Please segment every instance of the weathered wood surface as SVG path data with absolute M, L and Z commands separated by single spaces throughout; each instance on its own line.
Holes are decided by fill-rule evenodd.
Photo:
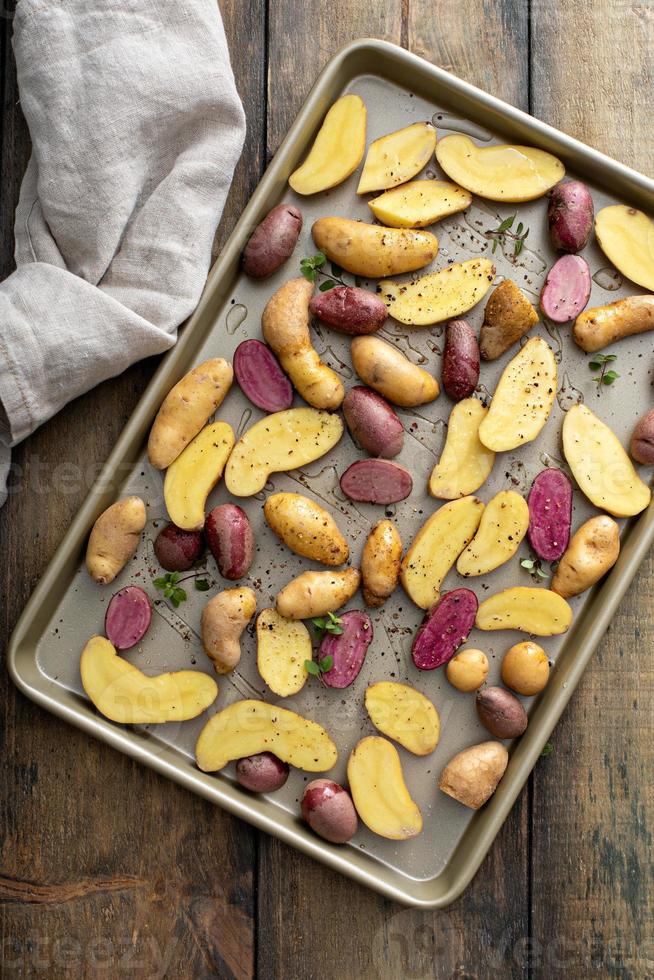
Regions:
M 647 561 L 557 730 L 554 755 L 542 761 L 498 837 L 480 874 L 460 900 L 446 913 L 423 913 L 397 907 L 221 812 L 32 706 L 2 677 L 0 924 L 0 974 L 4 976 L 118 977 L 404 978 L 586 976 L 645 977 L 654 975 L 651 838 L 653 741 L 652 664 L 654 567 Z M 369 34 L 399 43 L 648 173 L 654 172 L 653 134 L 654 14 L 651 4 L 614 0 L 583 4 L 578 0 L 460 0 L 341 0 L 220 0 L 237 81 L 248 115 L 248 140 L 217 240 L 219 249 L 323 64 L 345 41 Z M 89 487 L 62 479 L 62 464 L 82 458 L 99 463 L 106 457 L 156 365 L 150 360 L 70 405 L 15 453 L 17 490 L 0 513 L 3 562 L 0 611 L 1 645 Z M 0 121 L 0 276 L 11 272 L 13 210 L 30 146 L 19 108 L 10 48 L 10 3 L 2 5 L 2 117 Z M 88 427 L 91 414 L 103 423 Z

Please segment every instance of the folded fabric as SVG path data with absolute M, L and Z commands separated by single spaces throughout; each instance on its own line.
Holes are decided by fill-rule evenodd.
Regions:
M 20 0 L 15 17 L 14 44 L 21 104 L 32 138 L 32 154 L 21 189 L 16 215 L 16 271 L 0 284 L 0 399 L 5 417 L 0 423 L 0 503 L 4 502 L 10 447 L 23 439 L 72 399 L 141 358 L 164 351 L 175 343 L 177 327 L 191 314 L 199 299 L 210 264 L 213 239 L 244 139 L 245 121 L 233 76 L 217 0 Z

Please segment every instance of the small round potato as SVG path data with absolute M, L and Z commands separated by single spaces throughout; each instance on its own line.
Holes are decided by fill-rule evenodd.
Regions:
M 533 641 L 522 641 L 511 647 L 505 655 L 502 663 L 501 674 L 502 680 L 507 686 L 517 693 L 524 696 L 533 696 L 543 690 L 547 684 L 549 679 L 550 667 L 548 658 L 542 647 Z
M 632 434 L 630 442 L 630 453 L 635 460 L 643 465 L 650 466 L 654 465 L 654 409 L 651 409 L 641 417 L 637 423 Z
M 201 556 L 204 550 L 204 539 L 201 531 L 187 531 L 170 522 L 162 528 L 154 542 L 154 551 L 160 565 L 167 571 L 188 571 Z
M 471 692 L 480 688 L 485 681 L 489 671 L 489 662 L 483 651 L 475 648 L 467 648 L 455 655 L 447 664 L 446 673 L 447 679 L 453 687 L 462 692 Z
M 503 688 L 494 686 L 484 688 L 477 694 L 476 701 L 477 713 L 480 721 L 491 734 L 500 739 L 510 739 L 521 736 L 528 726 L 528 716 L 522 704 L 516 696 Z
M 342 786 L 328 779 L 321 778 L 312 781 L 306 786 L 301 802 L 301 810 L 303 818 L 315 833 L 331 843 L 345 843 L 353 837 L 358 828 L 358 820 L 356 811 L 350 795 Z
M 289 765 L 270 752 L 264 752 L 239 759 L 236 763 L 236 778 L 239 784 L 252 792 L 259 793 L 273 792 L 280 789 L 287 781 L 290 769 Z

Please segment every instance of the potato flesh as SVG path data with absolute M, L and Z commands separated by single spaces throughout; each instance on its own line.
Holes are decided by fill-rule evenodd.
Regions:
M 368 202 L 369 206 L 377 220 L 390 227 L 400 227 L 415 228 L 427 226 L 451 214 L 462 211 L 472 203 L 472 196 L 468 191 L 448 181 L 432 180 L 417 180 L 391 190 Z
M 490 475 L 495 459 L 495 453 L 482 444 L 478 434 L 480 425 L 488 410 L 479 400 L 471 397 L 461 401 L 454 406 L 450 414 L 445 445 L 439 461 L 433 470 L 429 482 L 429 491 L 432 496 L 442 499 L 453 500 L 473 493 L 483 485 Z
M 488 448 L 496 452 L 509 451 L 536 439 L 549 417 L 556 396 L 557 384 L 557 367 L 553 351 L 543 339 L 536 337 L 529 340 L 505 367 L 492 398 L 489 412 L 478 428 L 480 441 Z
M 392 317 L 403 324 L 418 326 L 425 326 L 458 317 L 469 310 L 481 300 L 492 284 L 495 274 L 495 266 L 489 259 L 476 258 L 450 265 L 440 271 L 426 275 L 413 282 L 404 283 L 386 280 L 379 283 L 380 294 Z
M 563 447 L 565 458 L 581 490 L 595 506 L 615 516 L 626 517 L 637 515 L 647 507 L 651 498 L 651 490 L 639 477 L 622 445 L 612 430 L 584 405 L 580 404 L 572 407 L 566 414 L 563 424 Z
M 347 770 L 349 786 L 358 815 L 370 830 L 383 837 L 394 840 L 405 840 L 416 836 L 422 831 L 423 825 L 421 812 L 411 797 L 405 783 L 399 755 L 394 746 L 386 739 L 376 736 L 370 736 L 358 742 L 350 754 Z
M 529 509 L 527 503 L 522 496 L 514 491 L 499 491 L 485 507 L 478 529 L 472 541 L 457 561 L 457 571 L 464 576 L 477 576 L 494 570 L 509 560 L 517 551 L 521 542 L 526 535 L 529 524 Z
M 255 423 L 238 441 L 231 454 L 225 470 L 225 482 L 228 492 L 235 496 L 250 496 L 262 491 L 271 473 L 289 471 L 317 460 L 328 452 L 339 440 L 343 431 L 343 423 L 338 415 L 310 408 L 298 408 L 271 414 Z
M 224 422 L 215 422 L 205 427 L 182 452 L 167 470 L 164 483 L 164 500 L 171 521 L 179 527 L 187 531 L 200 530 L 204 527 L 206 499 L 221 477 L 234 444 L 234 437 L 232 427 Z
M 440 720 L 436 708 L 428 698 L 411 686 L 396 682 L 384 681 L 368 686 L 365 695 L 365 705 L 373 725 L 383 734 L 396 741 L 409 751 L 420 756 L 426 755 L 433 751 L 438 743 L 440 735 Z
M 567 631 L 572 621 L 572 610 L 568 603 L 561 597 L 549 589 L 524 587 L 514 587 L 495 594 L 482 602 L 479 607 L 475 624 L 478 629 L 487 631 L 513 629 L 539 636 L 558 635 Z
M 99 711 L 110 720 L 125 724 L 156 724 L 172 721 L 178 722 L 197 717 L 214 701 L 218 693 L 218 687 L 213 678 L 203 672 L 186 670 L 161 674 L 157 676 L 147 676 L 132 664 L 118 656 L 112 644 L 105 637 L 95 636 L 88 641 L 81 655 L 80 668 L 82 684 L 88 696 Z
M 257 619 L 257 664 L 260 675 L 271 690 L 280 697 L 288 697 L 300 692 L 309 676 L 304 662 L 312 659 L 312 646 L 309 632 L 302 622 L 289 620 L 281 616 L 273 608 L 263 609 Z
M 247 699 L 235 702 L 212 717 L 200 733 L 195 750 L 197 766 L 204 772 L 213 772 L 221 769 L 231 761 L 267 751 L 271 752 L 284 762 L 309 772 L 321 772 L 331 769 L 336 763 L 338 754 L 335 744 L 322 726 L 289 710 L 261 701 Z
M 601 209 L 597 214 L 595 220 L 595 233 L 600 246 L 607 257 L 620 272 L 632 281 L 654 292 L 654 223 L 647 215 L 640 211 L 625 205 L 614 205 Z
M 532 200 L 542 196 L 564 177 L 565 171 L 563 164 L 555 156 L 536 148 L 503 144 L 479 147 L 467 136 L 460 134 L 452 134 L 444 137 L 438 141 L 436 152 L 437 161 L 450 179 L 471 192 L 487 199 L 504 202 L 522 202 Z
M 431 608 L 439 599 L 441 584 L 459 555 L 472 539 L 480 522 L 484 506 L 482 502 L 472 495 L 444 504 L 425 522 L 416 535 L 402 562 L 401 579 L 405 591 L 418 606 L 426 610 Z
M 417 174 L 427 163 L 434 152 L 436 144 L 436 132 L 429 122 L 419 122 L 403 128 L 380 138 L 370 144 L 356 194 L 362 194 L 403 184 Z
M 350 94 L 342 97 L 333 104 L 327 113 L 306 160 L 289 178 L 289 184 L 294 191 L 302 195 L 310 195 L 338 185 L 353 173 L 361 161 L 365 148 L 366 122 L 366 106 L 358 95 Z
M 322 217 L 312 225 L 312 234 L 315 244 L 328 258 L 353 275 L 369 278 L 378 278 L 415 271 L 429 264 L 438 255 L 438 239 L 430 232 L 422 230 L 389 228 L 341 217 Z
M 332 516 L 322 507 L 314 501 L 300 494 L 288 493 L 280 493 L 269 496 L 264 505 L 264 516 L 270 527 L 289 549 L 298 554 L 329 566 L 337 566 L 344 563 L 349 558 L 349 547 Z

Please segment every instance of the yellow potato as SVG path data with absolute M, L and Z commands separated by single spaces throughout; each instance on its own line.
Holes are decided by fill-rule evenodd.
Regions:
M 479 426 L 479 439 L 488 448 L 496 452 L 508 451 L 524 445 L 536 438 L 549 418 L 556 395 L 557 385 L 557 367 L 553 351 L 541 337 L 534 337 L 527 342 L 505 367 L 493 396 L 489 411 Z
M 574 534 L 556 569 L 551 586 L 553 591 L 566 598 L 581 594 L 597 582 L 611 569 L 618 559 L 620 551 L 620 530 L 617 522 L 607 515 L 598 515 L 585 522 Z
M 453 687 L 462 692 L 468 693 L 480 688 L 486 680 L 489 670 L 489 662 L 483 651 L 473 648 L 468 648 L 459 652 L 447 662 L 446 673 L 447 679 Z
M 462 400 L 453 407 L 448 422 L 446 441 L 440 458 L 433 470 L 429 482 L 429 491 L 432 496 L 442 499 L 451 500 L 471 494 L 482 486 L 490 475 L 496 455 L 480 442 L 478 433 L 480 424 L 489 410 L 477 399 L 471 397 Z
M 472 203 L 472 195 L 461 187 L 447 181 L 426 179 L 413 181 L 391 190 L 368 202 L 375 218 L 386 226 L 416 228 L 427 226 L 449 215 L 466 209 Z
M 600 209 L 595 218 L 595 232 L 598 243 L 613 265 L 630 280 L 649 290 L 654 291 L 654 222 L 643 212 L 625 205 L 614 205 Z
M 405 840 L 416 836 L 424 829 L 421 812 L 411 797 L 405 783 L 399 755 L 394 746 L 385 739 L 377 736 L 369 736 L 359 741 L 350 754 L 347 770 L 349 786 L 358 815 L 370 830 L 383 837 L 394 840 Z
M 276 600 L 276 609 L 281 616 L 293 620 L 310 619 L 335 611 L 347 603 L 355 593 L 360 583 L 360 574 L 357 569 L 349 568 L 341 571 L 304 572 L 288 583 L 279 593 Z
M 440 392 L 439 384 L 434 377 L 422 368 L 414 364 L 400 351 L 389 343 L 376 336 L 367 335 L 353 338 L 351 345 L 352 364 L 359 378 L 367 385 L 377 391 L 390 401 L 401 407 L 415 407 L 432 401 L 437 398 Z
M 504 744 L 496 741 L 488 741 L 470 747 L 457 754 L 444 768 L 439 779 L 439 789 L 462 804 L 474 810 L 479 809 L 490 797 L 494 792 L 507 767 L 509 756 Z
M 218 693 L 217 683 L 208 675 L 199 671 L 186 670 L 149 676 L 127 661 L 118 656 L 112 644 L 105 637 L 95 636 L 88 641 L 81 655 L 80 667 L 82 684 L 86 693 L 97 709 L 110 720 L 125 724 L 156 724 L 172 721 L 184 721 L 198 716 L 214 701 Z
M 205 519 L 205 506 L 208 495 L 221 478 L 234 444 L 234 435 L 231 426 L 224 422 L 215 422 L 205 427 L 182 452 L 167 470 L 164 482 L 164 500 L 171 521 L 184 530 L 202 530 Z
M 479 343 L 481 357 L 485 360 L 495 360 L 501 356 L 539 321 L 538 313 L 521 289 L 511 279 L 503 279 L 493 291 L 487 301 L 484 312 L 484 318 L 480 332 Z
M 269 300 L 262 314 L 262 332 L 265 340 L 277 355 L 283 368 L 301 397 L 314 408 L 334 410 L 339 407 L 344 397 L 344 388 L 336 372 L 322 362 L 312 344 L 309 328 L 309 304 L 313 291 L 313 284 L 301 276 L 284 283 Z
M 195 747 L 196 763 L 202 771 L 213 772 L 221 769 L 233 760 L 268 751 L 290 765 L 311 772 L 329 771 L 335 764 L 338 756 L 335 744 L 322 726 L 291 711 L 259 700 L 240 700 L 214 715 L 206 724 L 201 732 Z
M 526 534 L 529 526 L 529 509 L 527 503 L 521 495 L 514 491 L 504 490 L 495 495 L 485 507 L 478 529 L 472 541 L 459 557 L 457 563 L 457 571 L 465 577 L 485 574 L 497 568 L 512 558 Z
M 280 697 L 288 697 L 300 692 L 309 676 L 304 662 L 312 660 L 312 646 L 310 634 L 303 623 L 286 619 L 278 614 L 273 608 L 263 610 L 258 616 L 256 625 L 257 635 L 257 666 L 262 678 L 271 690 Z
M 226 674 L 232 671 L 239 663 L 241 655 L 240 638 L 248 623 L 256 611 L 256 595 L 252 589 L 245 587 L 239 587 L 222 591 L 208 601 L 203 610 L 201 620 L 201 629 L 203 646 L 206 654 L 211 659 L 218 674 Z
M 439 271 L 428 274 L 415 281 L 409 282 L 382 281 L 379 285 L 380 294 L 392 317 L 403 324 L 418 326 L 430 325 L 457 317 L 468 311 L 482 299 L 492 284 L 495 274 L 495 266 L 489 259 L 476 258 L 460 262 L 456 262 Z
M 582 491 L 594 505 L 617 517 L 626 517 L 638 514 L 648 506 L 651 498 L 651 490 L 639 477 L 627 454 L 612 430 L 584 405 L 580 404 L 572 407 L 566 414 L 563 424 L 562 436 L 564 454 L 574 477 Z
M 625 337 L 654 330 L 654 295 L 626 297 L 603 306 L 585 310 L 576 318 L 572 333 L 576 344 L 587 353 L 593 353 Z
M 369 147 L 357 190 L 357 195 L 393 187 L 408 181 L 422 170 L 434 152 L 436 144 L 436 131 L 429 122 L 417 122 L 373 141 Z
M 96 520 L 89 538 L 86 554 L 86 566 L 91 577 L 97 584 L 108 584 L 113 581 L 136 551 L 146 522 L 146 510 L 144 502 L 137 496 L 130 496 L 111 505 Z
M 362 593 L 366 605 L 376 608 L 382 606 L 395 589 L 399 581 L 402 552 L 402 544 L 399 533 L 394 523 L 389 519 L 382 519 L 376 523 L 368 534 L 361 557 Z
M 401 581 L 409 597 L 420 607 L 426 610 L 431 608 L 438 600 L 442 583 L 457 558 L 473 537 L 481 520 L 484 504 L 474 496 L 467 496 L 441 506 L 420 528 L 404 557 L 401 568 Z
M 336 445 L 343 433 L 343 423 L 338 415 L 310 408 L 299 408 L 286 410 L 268 415 L 251 426 L 237 442 L 228 461 L 225 473 L 225 482 L 228 492 L 235 496 L 252 496 L 263 489 L 270 475 L 276 472 L 286 472 L 308 464 L 320 458 Z
M 352 174 L 361 161 L 365 148 L 366 122 L 366 107 L 361 97 L 349 93 L 337 100 L 328 111 L 311 149 L 303 164 L 290 175 L 289 184 L 295 192 L 304 195 L 314 194 L 339 184 Z
M 440 720 L 437 710 L 430 700 L 413 687 L 396 682 L 384 681 L 369 686 L 365 693 L 365 706 L 374 726 L 383 734 L 396 741 L 409 751 L 420 756 L 426 755 L 432 752 L 438 743 L 440 735 Z
M 479 147 L 467 136 L 462 134 L 452 134 L 439 139 L 436 150 L 436 157 L 440 166 L 451 179 L 474 194 L 491 200 L 505 202 L 522 202 L 532 200 L 542 196 L 564 177 L 565 171 L 563 164 L 555 156 L 536 148 L 503 144 Z
M 152 465 L 159 469 L 166 469 L 199 432 L 223 401 L 233 382 L 233 371 L 230 363 L 220 358 L 213 358 L 199 365 L 182 378 L 167 395 L 158 412 L 149 435 L 148 446 L 148 457 Z
M 549 589 L 528 587 L 511 587 L 490 597 L 479 604 L 475 625 L 479 629 L 487 631 L 513 629 L 539 636 L 557 635 L 566 632 L 572 621 L 572 610 L 566 600 Z
M 549 679 L 550 667 L 548 657 L 541 646 L 532 641 L 523 641 L 512 646 L 505 655 L 502 662 L 501 675 L 503 683 L 517 693 L 524 696 L 534 696 L 545 688 Z
M 264 516 L 269 526 L 288 548 L 297 554 L 330 566 L 342 565 L 349 558 L 349 547 L 332 516 L 322 507 L 311 499 L 300 494 L 290 493 L 277 493 L 269 497 L 264 504 Z
M 430 231 L 388 228 L 342 217 L 323 217 L 313 223 L 312 233 L 315 244 L 327 258 L 353 274 L 367 278 L 379 278 L 414 271 L 427 265 L 438 255 L 438 240 Z

